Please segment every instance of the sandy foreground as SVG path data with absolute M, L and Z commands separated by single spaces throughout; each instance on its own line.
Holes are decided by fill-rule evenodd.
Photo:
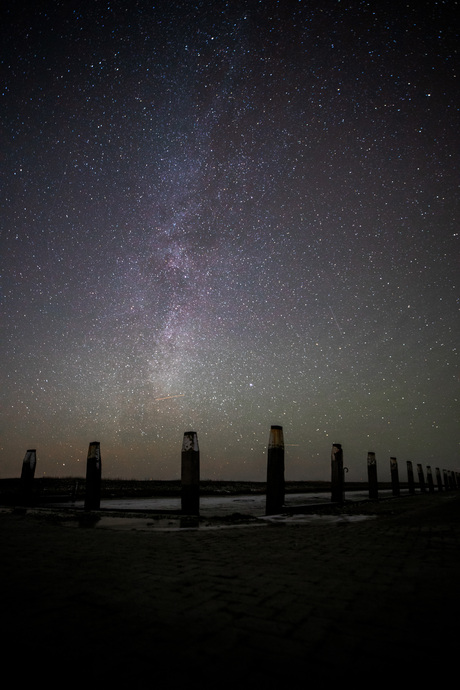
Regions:
M 460 560 L 460 493 L 454 492 L 344 505 L 344 509 L 323 509 L 306 521 L 227 521 L 226 529 L 149 529 L 106 523 L 101 530 L 100 514 L 82 515 L 81 511 L 0 509 L 1 589 L 3 677 L 13 671 L 14 684 L 22 688 L 42 681 L 47 687 L 136 688 L 194 686 L 205 688 L 244 686 L 302 687 L 311 682 L 352 680 L 358 686 L 397 680 L 442 682 L 451 677 L 458 647 Z

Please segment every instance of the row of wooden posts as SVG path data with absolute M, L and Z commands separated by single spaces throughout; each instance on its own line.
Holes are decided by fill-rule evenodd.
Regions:
M 331 456 L 331 470 L 332 474 L 331 491 L 331 497 L 333 502 L 343 502 L 344 498 L 345 474 L 347 470 L 343 465 L 343 453 L 341 444 L 333 444 Z M 435 470 L 437 491 L 456 489 L 460 488 L 460 473 L 443 469 L 442 474 L 440 468 L 436 466 Z M 369 499 L 378 499 L 378 487 L 376 453 L 369 451 L 367 457 L 368 485 Z M 426 480 L 422 464 L 416 463 L 419 489 L 423 494 L 428 490 L 431 494 L 436 490 L 431 466 L 426 466 Z M 390 468 L 392 495 L 400 496 L 400 487 L 398 463 L 396 457 L 390 457 Z M 407 471 L 407 485 L 409 494 L 414 494 L 416 485 L 414 474 L 414 469 L 412 461 L 406 461 Z
M 199 515 L 200 493 L 200 455 L 197 432 L 188 430 L 183 437 L 181 459 L 181 510 L 182 514 Z M 271 425 L 267 458 L 266 515 L 272 515 L 282 512 L 285 500 L 285 472 L 283 426 Z M 86 476 L 85 510 L 99 510 L 100 504 L 102 465 L 101 461 L 100 442 L 91 442 L 88 449 Z M 347 470 L 343 463 L 343 451 L 341 443 L 333 443 L 331 454 L 331 502 L 342 504 L 345 499 L 345 474 Z M 27 450 L 23 461 L 21 477 L 24 496 L 30 495 L 36 468 L 36 449 Z M 460 473 L 444 470 L 442 478 L 440 468 L 436 468 L 436 482 L 438 491 L 460 488 Z M 378 499 L 377 466 L 375 452 L 368 452 L 367 462 L 369 499 Z M 434 493 L 435 487 L 431 467 L 427 466 L 426 482 L 421 463 L 417 464 L 418 484 L 421 492 L 429 491 Z M 392 492 L 394 496 L 400 496 L 400 486 L 398 465 L 396 457 L 390 457 L 390 467 Z M 409 493 L 415 493 L 415 482 L 412 462 L 407 460 L 407 484 Z

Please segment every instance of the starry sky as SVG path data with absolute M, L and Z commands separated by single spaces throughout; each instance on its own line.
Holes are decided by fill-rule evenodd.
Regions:
M 89 442 L 100 440 L 103 477 L 178 479 L 184 431 L 198 433 L 202 478 L 265 481 L 270 425 L 284 426 L 286 480 L 330 479 L 331 444 L 341 442 L 350 481 L 367 478 L 367 451 L 376 453 L 379 480 L 389 480 L 389 456 L 397 457 L 404 480 L 406 460 L 460 471 L 459 386 L 459 42 L 457 1 L 409 0 L 402 2 L 251 0 L 121 2 L 117 0 L 12 2 L 1 9 L 1 379 L 0 477 L 19 476 L 26 449 L 37 448 L 37 476 L 84 476 Z

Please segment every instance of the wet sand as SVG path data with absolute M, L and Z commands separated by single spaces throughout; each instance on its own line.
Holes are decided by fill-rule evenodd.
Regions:
M 240 685 L 305 687 L 307 683 L 353 681 L 354 685 L 399 681 L 416 682 L 431 680 L 442 683 L 450 679 L 458 645 L 455 623 L 459 616 L 458 585 L 460 578 L 460 494 L 449 493 L 367 502 L 318 512 L 318 520 L 264 524 L 263 528 L 233 525 L 232 529 L 156 530 L 93 528 L 89 518 L 79 527 L 69 524 L 77 516 L 52 510 L 18 510 L 3 508 L 0 512 L 2 627 L 5 635 L 3 677 L 13 670 L 14 684 L 23 687 L 43 681 L 48 688 L 66 687 L 149 688 L 156 685 L 171 687 L 195 685 L 205 688 Z

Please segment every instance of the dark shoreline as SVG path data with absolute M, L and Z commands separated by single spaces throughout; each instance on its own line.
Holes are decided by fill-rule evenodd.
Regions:
M 136 498 L 175 497 L 180 496 L 181 486 L 181 480 L 142 480 L 102 479 L 101 486 L 101 498 Z M 79 477 L 72 477 L 60 478 L 45 477 L 34 479 L 32 493 L 35 502 L 43 502 L 70 499 L 75 500 L 84 498 L 86 489 L 86 479 Z M 200 485 L 200 496 L 239 495 L 265 495 L 267 483 L 252 481 L 201 480 Z M 330 492 L 331 485 L 329 481 L 285 481 L 285 494 L 302 493 Z M 19 478 L 0 479 L 0 504 L 12 504 L 21 494 L 22 485 Z M 345 491 L 366 491 L 368 486 L 367 482 L 350 482 L 345 485 Z M 391 483 L 380 482 L 379 490 L 387 490 L 391 488 Z M 406 489 L 405 485 L 401 483 L 401 490 Z

